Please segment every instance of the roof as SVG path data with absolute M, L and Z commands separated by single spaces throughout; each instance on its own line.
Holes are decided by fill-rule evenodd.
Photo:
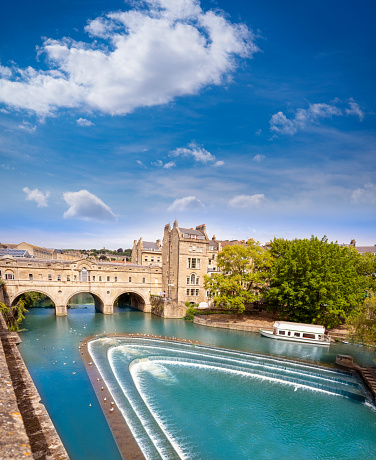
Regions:
M 190 229 L 184 228 L 179 227 L 179 229 L 183 237 L 184 237 L 185 234 L 190 235 L 194 235 L 198 237 L 200 239 L 205 239 L 205 234 L 199 230 L 194 229 Z
M 357 246 L 356 248 L 359 253 L 369 253 L 376 254 L 376 245 L 372 246 Z
M 143 249 L 156 251 L 161 250 L 160 246 L 155 242 L 149 242 L 143 241 Z
M 209 250 L 218 250 L 219 246 L 219 243 L 217 241 L 211 240 L 209 242 Z
M 310 324 L 300 323 L 281 321 L 277 321 L 274 323 L 274 327 L 281 329 L 291 330 L 294 331 L 307 332 L 320 333 L 324 334 L 325 330 L 325 327 L 321 325 L 314 325 Z
M 14 257 L 22 257 L 29 258 L 31 257 L 27 250 L 19 249 L 0 248 L 0 256 L 3 256 L 8 255 Z

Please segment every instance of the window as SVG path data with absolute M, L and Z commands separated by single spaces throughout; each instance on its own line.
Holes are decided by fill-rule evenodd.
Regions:
M 92 281 L 95 281 L 95 276 L 92 276 Z
M 190 289 L 187 288 L 186 291 L 186 295 L 188 295 L 189 297 L 190 293 Z
M 5 279 L 8 280 L 14 280 L 15 278 L 14 279 L 14 274 L 12 273 L 6 273 L 5 275 Z
M 195 276 L 197 275 L 193 273 L 190 278 L 190 283 L 186 283 L 188 284 L 197 285 L 199 284 L 199 277 Z
M 145 261 L 148 261 L 148 256 L 145 256 Z
M 158 284 L 158 280 L 159 279 L 155 278 L 155 284 Z
M 99 281 L 102 281 L 102 276 L 99 276 Z
M 196 296 L 200 295 L 199 294 L 199 289 L 196 289 Z
M 110 280 L 110 276 L 107 276 L 107 282 L 111 281 Z
M 198 269 L 200 268 L 200 259 L 192 258 L 188 258 L 187 264 L 187 268 Z
M 154 258 L 155 257 L 151 256 L 151 262 L 154 262 Z
M 61 275 L 57 275 L 57 281 L 61 281 Z
M 295 332 L 294 335 L 294 337 L 300 337 L 300 333 L 299 332 Z
M 190 283 L 190 277 L 189 276 L 185 279 L 188 281 L 185 283 L 189 285 Z
M 160 262 L 161 260 L 159 256 L 157 259 L 157 262 Z
M 192 246 L 189 246 L 189 252 L 193 251 L 192 250 Z
M 191 296 L 194 296 L 195 294 L 195 289 L 191 289 Z
M 48 276 L 48 280 L 52 280 L 52 276 L 50 273 Z
M 115 282 L 117 282 L 118 278 L 117 275 L 115 278 Z
M 74 275 L 74 281 L 77 281 L 77 275 Z
M 211 266 L 212 260 L 210 259 L 209 258 L 208 265 Z
M 196 245 L 193 245 L 192 248 L 192 252 L 195 252 L 196 250 Z
M 144 284 L 146 281 L 146 279 L 144 277 L 142 281 Z
M 86 268 L 84 266 L 82 269 L 82 282 L 87 282 L 88 280 L 88 273 Z
M 315 339 L 315 334 L 303 333 L 303 338 Z
M 129 282 L 131 283 L 132 282 L 132 278 L 130 276 L 129 278 Z
M 279 335 L 285 335 L 285 331 L 279 331 Z
M 70 281 L 70 275 L 67 275 L 67 281 Z
M 32 281 L 33 279 L 33 274 L 29 274 L 29 280 Z

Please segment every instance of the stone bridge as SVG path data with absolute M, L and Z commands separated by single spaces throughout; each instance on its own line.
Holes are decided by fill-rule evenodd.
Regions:
M 94 297 L 95 308 L 105 314 L 112 314 L 114 303 L 122 294 L 130 294 L 131 306 L 145 312 L 151 312 L 150 296 L 160 294 L 162 287 L 162 277 L 161 268 L 156 265 L 145 266 L 125 263 L 109 263 L 88 259 L 80 259 L 73 261 L 18 258 L 6 256 L 0 258 L 0 277 L 5 283 L 4 297 L 6 305 L 11 306 L 17 302 L 20 295 L 27 292 L 38 292 L 46 294 L 54 303 L 57 316 L 67 316 L 67 306 L 74 295 L 81 293 L 89 293 Z

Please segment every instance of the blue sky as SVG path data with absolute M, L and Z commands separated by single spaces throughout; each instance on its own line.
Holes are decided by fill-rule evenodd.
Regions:
M 314 2 L 266 0 L 259 2 L 236 0 L 229 1 L 159 0 L 138 1 L 58 0 L 54 2 L 22 0 L 16 3 L 6 2 L 0 20 L 0 179 L 2 192 L 0 242 L 28 242 L 55 248 L 131 247 L 134 239 L 154 240 L 163 236 L 163 225 L 176 219 L 183 228 L 206 223 L 209 235 L 222 239 L 255 239 L 263 243 L 276 236 L 290 239 L 315 235 L 347 243 L 354 237 L 359 245 L 375 245 L 376 188 L 375 121 L 376 41 L 374 31 L 376 8 L 374 1 L 318 0 Z

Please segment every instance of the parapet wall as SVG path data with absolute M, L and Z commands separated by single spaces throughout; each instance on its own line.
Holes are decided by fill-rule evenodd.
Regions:
M 8 331 L 4 318 L 0 313 L 0 399 L 1 403 L 0 408 L 0 459 L 16 459 L 29 458 L 55 460 L 70 460 L 67 453 L 44 406 L 40 401 L 41 399 L 17 347 L 21 340 L 16 333 Z

